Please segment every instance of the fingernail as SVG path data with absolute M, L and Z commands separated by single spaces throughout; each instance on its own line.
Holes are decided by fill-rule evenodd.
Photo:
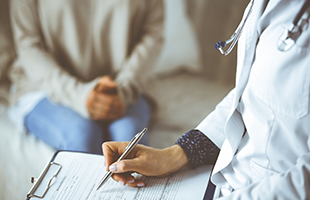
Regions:
M 133 179 L 129 179 L 131 180 L 127 180 L 127 183 L 134 183 L 136 181 Z
M 120 181 L 118 183 L 124 186 L 126 184 L 124 182 Z
M 109 170 L 113 172 L 117 171 L 116 165 L 111 165 L 109 168 Z
M 137 186 L 140 187 L 144 187 L 144 183 L 138 183 Z

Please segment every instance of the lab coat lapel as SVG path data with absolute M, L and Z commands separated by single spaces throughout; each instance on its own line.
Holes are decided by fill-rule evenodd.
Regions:
M 255 0 L 253 10 L 243 32 L 247 34 L 242 35 L 238 43 L 238 52 L 236 81 L 236 92 L 234 104 L 232 111 L 237 107 L 240 98 L 243 92 L 248 80 L 252 64 L 255 58 L 255 50 L 259 35 L 258 30 L 258 23 L 263 13 L 268 0 Z
M 252 64 L 255 58 L 255 52 L 256 44 L 258 37 L 257 25 L 265 7 L 267 0 L 256 0 L 251 14 L 247 21 L 243 31 L 245 34 L 242 35 L 238 43 L 238 60 L 236 80 L 236 91 L 234 101 L 227 121 L 225 127 L 225 134 L 227 139 L 224 142 L 222 147 L 216 164 L 213 171 L 212 181 L 215 183 L 222 182 L 223 178 L 218 172 L 226 167 L 231 161 L 237 149 L 241 139 L 244 131 L 244 127 L 241 115 L 236 111 L 239 101 L 247 83 L 249 76 Z

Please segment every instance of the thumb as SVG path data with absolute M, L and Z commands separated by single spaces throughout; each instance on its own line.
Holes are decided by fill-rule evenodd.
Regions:
M 114 173 L 123 173 L 132 171 L 140 173 L 143 168 L 143 166 L 139 160 L 140 159 L 130 159 L 126 160 L 123 160 L 115 163 L 111 165 L 110 164 L 109 170 Z
M 112 80 L 104 79 L 99 82 L 96 90 L 99 92 L 102 92 L 110 94 L 116 94 L 117 92 L 117 86 L 116 82 L 115 82 L 111 79 Z

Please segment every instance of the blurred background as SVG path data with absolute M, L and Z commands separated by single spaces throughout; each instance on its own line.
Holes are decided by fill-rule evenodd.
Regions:
M 159 106 L 154 114 L 149 132 L 150 145 L 155 147 L 162 148 L 172 145 L 182 134 L 195 127 L 209 113 L 213 110 L 216 105 L 234 86 L 236 59 L 236 49 L 228 56 L 224 57 L 214 48 L 215 42 L 228 39 L 237 27 L 240 21 L 248 0 L 165 0 L 165 37 L 166 41 L 154 71 L 154 79 L 153 86 L 150 92 Z M 0 0 L 0 200 L 11 200 L 24 199 L 31 186 L 30 177 L 37 177 L 55 151 L 36 139 L 32 135 L 19 133 L 8 119 L 6 112 L 8 104 L 8 91 L 10 83 L 7 77 L 7 72 L 16 55 L 12 38 L 9 16 L 9 0 Z
M 249 1 L 247 0 L 220 1 L 214 0 L 165 0 L 166 10 L 166 25 L 165 27 L 166 45 L 159 60 L 159 64 L 156 68 L 161 68 L 165 64 L 183 66 L 190 71 L 209 79 L 224 84 L 234 84 L 236 61 L 236 49 L 234 49 L 230 55 L 225 57 L 220 54 L 214 47 L 215 43 L 219 41 L 228 39 L 233 34 L 239 23 L 243 14 L 243 11 Z M 176 61 L 179 54 L 185 57 L 178 57 L 182 61 Z
M 199 52 L 203 70 L 202 76 L 214 81 L 225 84 L 234 84 L 236 61 L 236 48 L 232 51 L 231 55 L 224 57 L 214 47 L 215 43 L 219 41 L 228 39 L 233 34 L 239 23 L 243 14 L 243 11 L 249 1 L 247 0 L 235 0 L 231 1 L 215 0 L 186 0 L 186 6 L 187 12 L 196 32 L 199 46 Z

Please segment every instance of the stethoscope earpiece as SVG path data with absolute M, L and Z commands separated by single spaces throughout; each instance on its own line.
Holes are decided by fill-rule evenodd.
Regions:
M 247 14 L 245 18 L 242 19 L 242 20 L 235 31 L 229 39 L 225 41 L 221 41 L 215 44 L 215 48 L 223 55 L 228 55 L 233 49 L 240 37 L 246 22 L 250 15 L 250 14 L 252 11 L 254 3 L 254 0 L 251 0 L 251 5 Z M 229 44 L 232 43 L 226 51 L 223 50 L 224 47 L 228 44 Z
M 223 48 L 226 46 L 226 42 L 225 41 L 221 41 L 215 44 L 215 48 L 223 54 L 224 54 Z

